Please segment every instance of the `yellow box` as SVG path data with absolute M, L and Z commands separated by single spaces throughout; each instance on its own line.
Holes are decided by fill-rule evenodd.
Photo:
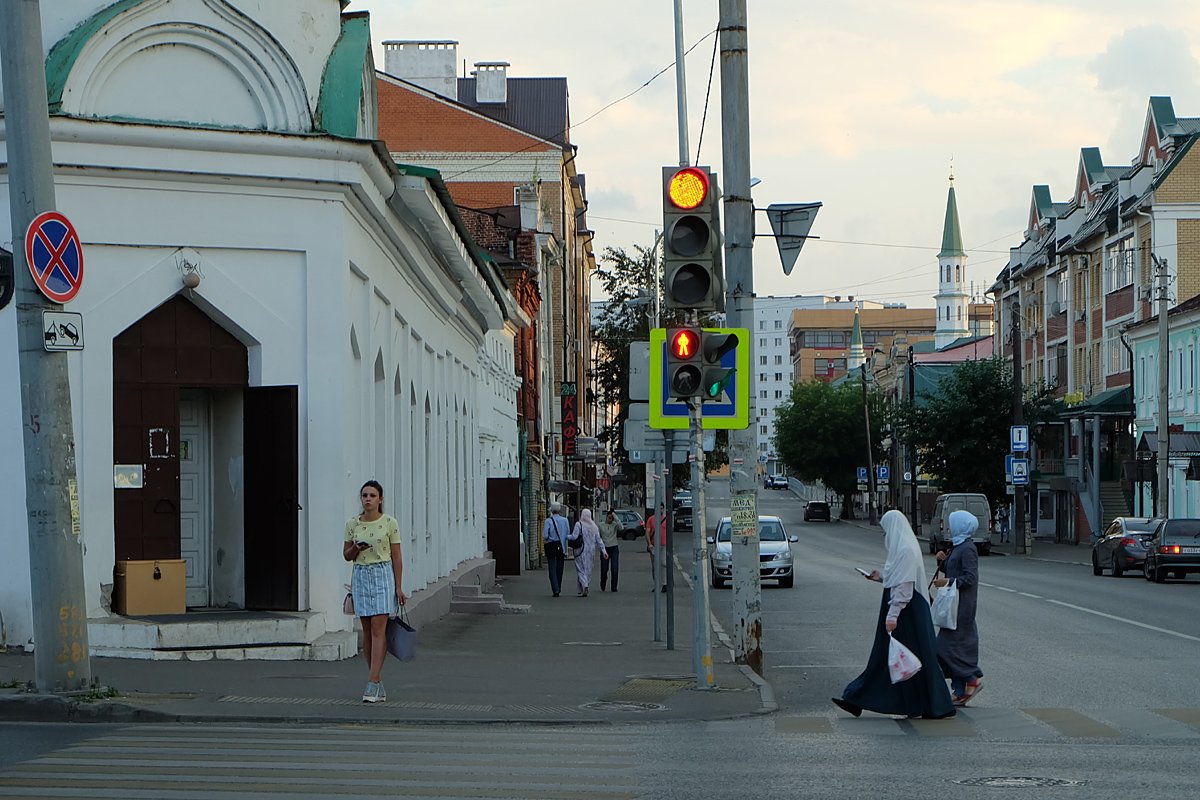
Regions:
M 130 616 L 181 614 L 185 612 L 186 594 L 186 563 L 181 560 L 118 561 L 116 566 L 114 592 L 116 614 Z

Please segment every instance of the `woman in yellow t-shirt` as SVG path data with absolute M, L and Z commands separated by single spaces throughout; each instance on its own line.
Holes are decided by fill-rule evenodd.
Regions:
M 386 653 L 386 627 L 388 618 L 408 599 L 402 590 L 403 562 L 397 520 L 383 513 L 383 489 L 377 481 L 369 480 L 360 489 L 360 499 L 363 512 L 347 521 L 344 540 L 343 558 L 354 563 L 351 587 L 355 612 L 360 617 L 363 631 L 363 654 L 369 666 L 368 682 L 362 698 L 363 702 L 373 703 L 386 700 L 386 693 L 381 680 L 381 672 Z

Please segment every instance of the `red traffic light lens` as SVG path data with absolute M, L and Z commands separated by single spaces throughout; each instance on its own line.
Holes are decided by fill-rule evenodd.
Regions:
M 708 175 L 702 170 L 691 167 L 681 169 L 673 175 L 669 183 L 667 192 L 669 201 L 677 208 L 685 210 L 695 209 L 703 203 L 707 197 L 709 190 L 709 182 Z
M 700 343 L 695 331 L 683 329 L 675 332 L 669 344 L 670 353 L 673 358 L 681 360 L 693 359 L 697 354 Z

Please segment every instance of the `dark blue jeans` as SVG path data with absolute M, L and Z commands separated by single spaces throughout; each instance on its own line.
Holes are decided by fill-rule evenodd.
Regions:
M 611 547 L 606 547 L 605 549 L 609 557 L 608 559 L 601 559 L 601 565 L 600 580 L 601 590 L 604 591 L 606 586 L 609 569 L 611 564 L 612 578 L 612 587 L 613 591 L 617 591 L 618 586 L 619 566 L 620 551 L 619 544 Z
M 561 590 L 562 579 L 565 565 L 565 554 L 561 546 L 556 542 L 547 542 L 545 549 L 547 558 L 549 578 L 553 594 L 558 595 Z

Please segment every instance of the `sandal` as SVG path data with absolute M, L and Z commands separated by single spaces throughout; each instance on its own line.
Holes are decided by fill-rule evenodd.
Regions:
M 964 704 L 974 698 L 982 689 L 982 682 L 979 678 L 972 681 L 968 681 L 966 685 L 964 697 Z

